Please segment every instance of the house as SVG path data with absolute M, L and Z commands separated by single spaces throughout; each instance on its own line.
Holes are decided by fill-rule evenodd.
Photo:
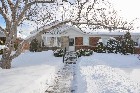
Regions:
M 5 46 L 6 37 L 4 33 L 1 31 L 0 32 L 0 50 L 4 48 Z M 21 38 L 21 36 L 18 32 L 18 35 L 15 41 L 15 48 L 17 48 L 17 46 L 21 41 L 22 43 L 23 38 Z M 25 43 L 23 46 L 23 52 L 25 50 L 29 50 L 29 43 Z
M 59 48 L 65 49 L 65 47 L 67 51 L 74 51 L 78 49 L 84 48 L 85 49 L 95 49 L 95 45 L 96 46 L 98 41 L 100 40 L 98 39 L 102 39 L 103 44 L 106 44 L 108 39 L 111 37 L 113 37 L 117 39 L 118 40 L 126 33 L 124 32 L 112 32 L 98 31 L 88 32 L 84 32 L 74 26 L 68 25 L 69 24 L 64 24 L 63 26 L 52 29 L 54 30 L 47 31 L 40 36 L 35 38 L 40 42 L 42 49 L 43 50 L 53 50 Z M 133 39 L 135 43 L 136 41 L 136 45 L 137 47 L 139 43 L 138 43 L 140 39 L 140 33 L 131 33 L 132 39 Z M 33 31 L 32 30 L 31 34 L 35 33 L 36 31 L 37 30 Z

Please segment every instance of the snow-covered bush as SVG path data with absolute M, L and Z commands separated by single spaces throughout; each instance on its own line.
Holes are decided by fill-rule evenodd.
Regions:
M 93 51 L 90 49 L 80 49 L 76 51 L 76 52 L 78 56 L 78 57 L 85 56 L 89 56 L 93 54 Z
M 106 49 L 104 45 L 103 44 L 102 40 L 100 38 L 98 43 L 97 41 L 97 45 L 95 51 L 98 53 L 105 53 L 106 51 Z
M 130 53 L 133 54 L 134 52 L 134 41 L 131 39 L 131 35 L 128 31 L 124 36 L 124 37 L 122 41 L 122 53 L 125 55 Z
M 118 53 L 116 52 L 120 50 L 118 50 L 119 48 L 119 44 L 117 43 L 119 43 L 115 38 L 111 37 L 110 38 L 107 42 L 106 49 L 106 51 L 109 53 Z
M 57 57 L 62 57 L 64 54 L 64 50 L 62 49 L 56 49 L 54 52 L 54 56 Z

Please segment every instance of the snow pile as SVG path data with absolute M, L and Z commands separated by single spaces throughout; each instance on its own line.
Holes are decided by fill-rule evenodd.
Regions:
M 102 42 L 102 38 L 101 40 L 100 38 L 98 42 Z
M 80 73 L 76 73 L 78 74 L 77 78 L 78 82 L 78 88 L 77 93 L 140 93 L 140 79 L 139 81 L 140 75 L 140 63 L 136 56 L 132 55 L 128 55 L 112 54 L 104 54 L 94 53 L 94 55 L 87 57 L 81 57 L 79 60 L 79 64 L 78 68 Z
M 4 70 L 0 69 L 0 93 L 44 93 L 44 92 L 49 86 L 53 81 L 56 75 L 57 70 L 61 68 L 62 64 L 62 56 L 61 58 L 57 58 L 53 56 L 53 52 L 52 51 L 42 52 L 37 52 L 33 53 L 26 51 L 28 52 L 26 52 L 22 54 L 17 58 L 13 60 L 12 64 L 12 68 L 8 70 Z

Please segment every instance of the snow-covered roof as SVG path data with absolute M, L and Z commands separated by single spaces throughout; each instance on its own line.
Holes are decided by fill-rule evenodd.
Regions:
M 116 36 L 121 35 L 123 35 L 127 32 L 117 30 L 111 31 L 103 29 L 97 29 L 93 31 L 85 31 L 86 34 L 95 35 L 112 35 Z M 130 32 L 131 35 L 140 35 L 140 31 L 139 33 L 137 32 Z
M 36 29 L 31 32 L 30 33 L 30 34 L 34 34 L 38 32 L 39 31 L 45 30 L 46 28 L 50 26 L 61 22 L 57 20 L 55 21 L 54 21 L 46 25 L 41 27 L 38 29 Z M 57 29 L 58 29 L 58 28 L 57 27 Z
M 100 38 L 98 42 L 102 42 L 102 38 L 101 40 Z
M 104 29 L 96 29 L 93 31 L 82 31 L 78 28 L 74 26 L 66 24 L 63 25 L 58 27 L 57 27 L 47 32 L 47 33 L 56 34 L 60 34 L 67 30 L 68 29 L 74 29 L 75 31 L 79 31 L 81 33 L 87 35 L 85 34 L 90 35 L 102 36 L 103 34 L 103 36 L 106 35 L 113 35 L 114 36 L 123 35 L 127 32 L 117 30 L 113 31 L 111 31 Z M 42 27 L 41 27 L 37 30 L 32 31 L 30 34 L 34 34 L 40 31 L 44 30 L 48 27 L 54 24 L 60 23 L 60 21 L 56 20 L 58 21 L 55 21 Z M 138 33 L 134 32 L 130 32 L 132 36 L 133 35 L 140 35 L 140 31 L 139 33 L 137 32 Z

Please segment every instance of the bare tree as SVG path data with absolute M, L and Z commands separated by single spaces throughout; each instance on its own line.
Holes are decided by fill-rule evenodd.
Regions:
M 92 29 L 99 28 L 106 28 L 111 30 L 116 29 L 131 30 L 132 28 L 131 23 L 125 22 L 127 21 L 122 21 L 121 17 L 118 17 L 116 12 L 115 10 L 111 11 L 108 11 L 108 9 L 111 9 L 110 5 L 107 1 L 103 0 L 75 0 L 75 4 L 72 4 L 66 0 L 62 0 L 63 2 L 68 3 L 69 3 L 71 8 L 72 8 L 69 13 L 71 13 L 68 20 L 64 20 L 66 19 L 64 15 L 61 15 L 64 17 L 62 17 L 64 21 L 60 22 L 53 22 L 46 26 L 45 24 L 51 21 L 52 19 L 51 12 L 53 9 L 49 8 L 49 7 L 45 9 L 44 8 L 45 14 L 40 14 L 40 9 L 38 3 L 43 3 L 44 5 L 49 2 L 50 6 L 52 2 L 53 4 L 58 6 L 54 8 L 58 8 L 61 5 L 55 3 L 58 3 L 58 1 L 55 2 L 54 0 L 47 1 L 43 0 L 1 0 L 0 3 L 0 13 L 5 21 L 6 25 L 6 28 L 2 28 L 2 26 L 0 26 L 0 30 L 4 32 L 6 37 L 6 41 L 5 44 L 6 48 L 4 49 L 1 61 L 1 67 L 4 69 L 10 69 L 11 67 L 11 63 L 12 59 L 13 59 L 21 54 L 21 53 L 23 46 L 24 43 L 29 42 L 35 38 L 35 37 L 40 35 L 44 33 L 44 32 L 63 25 L 64 24 L 71 22 L 74 26 L 75 25 L 81 29 L 81 25 L 85 25 L 90 28 Z M 14 41 L 16 40 L 17 36 L 17 28 L 24 20 L 28 20 L 33 21 L 38 25 L 43 27 L 37 29 L 40 30 L 28 37 L 19 44 L 18 48 L 14 54 L 12 54 L 12 52 L 14 49 Z M 102 4 L 103 7 L 99 7 L 100 5 L 98 4 Z M 63 11 L 65 12 L 68 10 L 66 9 Z
M 0 30 L 3 31 L 6 37 L 6 41 L 5 44 L 6 48 L 4 49 L 1 61 L 1 66 L 3 69 L 7 69 L 11 68 L 11 63 L 12 59 L 11 54 L 14 49 L 14 43 L 17 37 L 17 27 L 26 19 L 25 15 L 30 8 L 37 3 L 54 3 L 54 0 L 0 0 L 0 14 L 3 18 L 6 24 L 6 28 L 2 28 L 2 26 L 0 26 Z
M 76 17 L 74 19 L 75 22 L 73 23 L 76 25 L 81 29 L 81 25 L 87 26 L 88 28 L 95 29 L 101 29 L 101 28 L 105 29 L 114 30 L 118 29 L 125 30 L 132 30 L 133 28 L 133 23 L 131 22 L 129 22 L 125 20 L 117 14 L 117 12 L 110 3 L 106 0 L 77 0 L 77 7 L 76 5 L 78 12 L 77 10 Z

